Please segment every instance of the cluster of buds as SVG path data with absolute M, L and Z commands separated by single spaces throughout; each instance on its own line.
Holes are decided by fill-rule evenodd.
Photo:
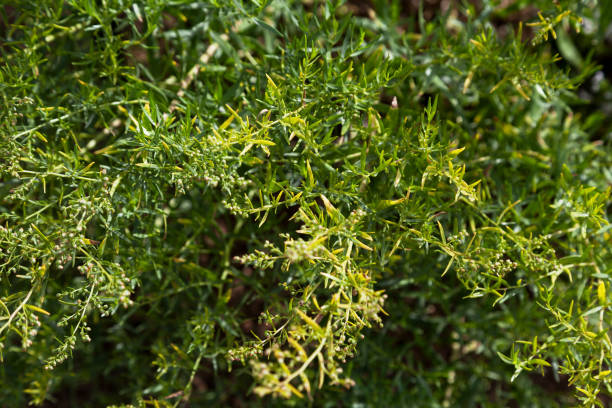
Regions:
M 21 328 L 22 337 L 21 341 L 22 347 L 25 350 L 33 344 L 32 340 L 38 333 L 41 323 L 37 315 L 28 313 L 29 314 L 22 314 L 18 316 L 16 324 Z
M 349 225 L 353 227 L 359 224 L 366 215 L 366 213 L 363 209 L 359 208 L 352 211 L 351 212 L 347 220 Z
M 82 341 L 86 342 L 90 342 L 92 340 L 91 339 L 88 333 L 89 332 L 91 331 L 91 326 L 90 328 L 84 320 L 81 324 L 80 330 L 80 334 Z
M 289 239 L 285 241 L 285 251 L 284 253 L 286 258 L 289 263 L 296 263 L 300 262 L 304 260 L 313 259 L 316 255 L 317 246 L 313 246 L 311 242 L 308 242 L 301 239 L 293 240 L 294 239 Z
M 249 217 L 250 213 L 246 206 L 235 196 L 232 196 L 227 199 L 223 199 L 222 202 L 223 206 L 229 210 L 233 214 L 243 217 Z
M 518 267 L 518 263 L 514 261 L 507 259 L 500 259 L 502 260 L 497 260 L 489 264 L 490 269 L 496 276 L 503 277 L 508 273 L 514 270 Z
M 246 265 L 251 265 L 255 267 L 260 269 L 264 269 L 271 268 L 274 264 L 277 258 L 277 257 L 264 252 L 259 250 L 255 250 L 254 252 L 243 255 L 234 257 L 234 261 Z M 276 248 L 274 249 L 279 252 Z
M 255 358 L 259 356 L 263 353 L 263 346 L 260 342 L 242 346 L 228 350 L 225 355 L 229 361 L 240 361 L 244 363 L 246 360 Z
M 54 355 L 47 360 L 44 368 L 47 370 L 52 370 L 58 365 L 65 361 L 70 355 L 75 348 L 77 339 L 74 335 L 70 335 L 72 336 L 68 336 L 62 344 L 53 351 L 55 351 Z
M 446 238 L 449 243 L 464 242 L 466 238 L 470 235 L 467 230 L 461 230 L 463 231 L 459 231 L 456 235 L 451 235 Z

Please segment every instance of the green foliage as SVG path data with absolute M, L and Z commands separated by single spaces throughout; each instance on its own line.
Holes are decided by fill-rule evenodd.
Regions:
M 605 47 L 609 8 L 592 1 L 538 2 L 540 13 L 526 2 L 485 1 L 478 8 L 466 2 L 427 17 L 423 4 L 414 10 L 400 2 L 262 1 L 9 0 L 0 10 L 1 43 L 0 94 L 0 399 L 3 406 L 55 403 L 59 406 L 133 404 L 139 406 L 304 405 L 433 406 L 604 406 L 612 394 L 611 294 L 612 250 L 609 220 L 612 177 L 611 127 L 597 106 L 611 107 L 609 78 L 598 79 L 596 91 L 588 87 Z M 599 50 L 586 56 L 582 43 Z

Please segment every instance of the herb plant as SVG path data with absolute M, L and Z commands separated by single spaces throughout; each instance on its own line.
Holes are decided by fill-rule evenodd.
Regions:
M 535 1 L 515 1 L 448 2 L 372 1 L 6 0 L 0 10 L 0 405 L 95 406 L 287 406 L 606 406 L 612 393 L 611 299 L 612 249 L 609 220 L 612 177 L 611 126 L 605 112 L 612 106 L 606 32 L 612 18 L 610 1 Z

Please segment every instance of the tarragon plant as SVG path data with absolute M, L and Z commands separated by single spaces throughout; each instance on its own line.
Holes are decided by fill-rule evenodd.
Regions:
M 609 220 L 612 167 L 609 66 L 605 66 L 612 6 L 609 1 L 508 2 L 280 0 L 6 0 L 0 10 L 0 406 L 50 406 L 369 406 L 608 406 L 612 392 L 611 300 L 612 244 Z

